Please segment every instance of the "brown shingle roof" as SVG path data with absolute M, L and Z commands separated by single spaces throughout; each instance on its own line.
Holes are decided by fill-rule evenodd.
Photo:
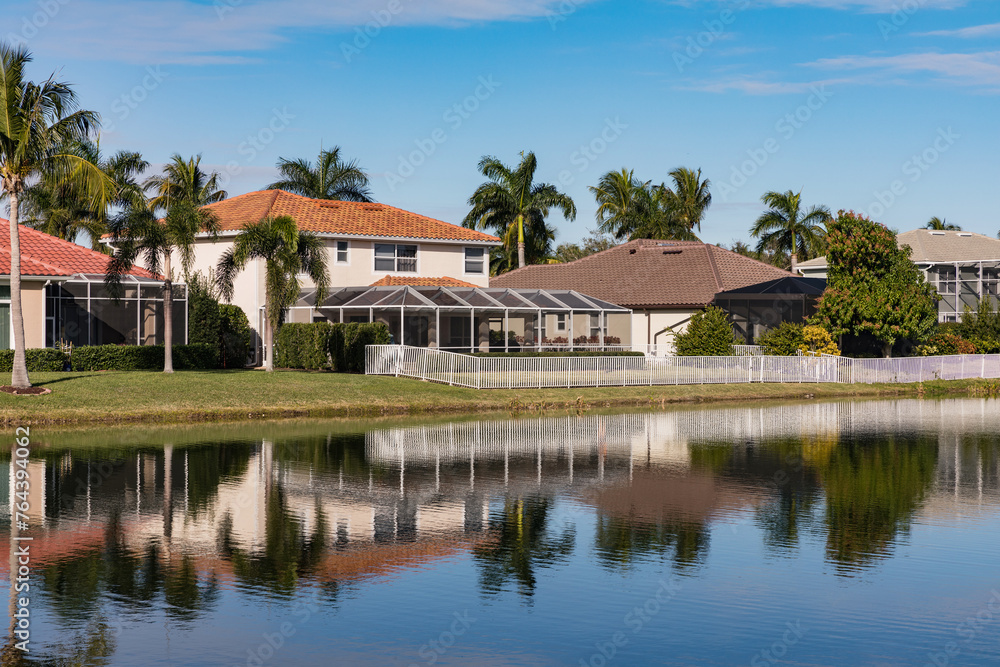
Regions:
M 383 204 L 317 200 L 278 190 L 254 192 L 234 197 L 205 207 L 216 214 L 222 231 L 238 231 L 247 223 L 257 221 L 269 216 L 291 216 L 300 228 L 311 232 L 363 236 L 485 242 L 500 242 L 497 237 Z
M 490 287 L 557 289 L 570 289 L 623 306 L 634 308 L 674 308 L 703 307 L 712 302 L 716 293 L 793 275 L 788 272 L 713 245 L 688 241 L 637 240 L 564 264 L 527 266 L 493 278 Z
M 103 274 L 108 266 L 109 256 L 24 226 L 19 224 L 19 236 L 22 276 L 55 277 L 71 276 L 79 273 L 90 274 Z M 11 271 L 10 238 L 8 233 L 1 233 L 0 238 L 0 275 L 9 276 Z M 160 278 L 139 267 L 133 267 L 131 274 L 139 277 L 150 278 Z M 0 230 L 9 230 L 9 221 L 0 218 Z
M 392 286 L 419 286 L 442 287 L 477 287 L 477 285 L 449 277 L 415 277 L 393 276 L 386 276 L 371 285 L 371 287 Z

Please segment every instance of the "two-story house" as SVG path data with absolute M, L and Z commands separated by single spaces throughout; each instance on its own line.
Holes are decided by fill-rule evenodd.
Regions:
M 268 217 L 291 216 L 301 230 L 309 231 L 323 239 L 329 251 L 328 266 L 333 291 L 343 288 L 393 284 L 427 285 L 456 284 L 489 287 L 489 249 L 502 243 L 500 239 L 485 233 L 378 203 L 361 203 L 313 199 L 278 190 L 267 190 L 240 195 L 206 207 L 215 214 L 220 226 L 218 239 L 202 233 L 197 240 L 193 270 L 206 275 L 214 271 L 222 254 L 232 247 L 233 241 L 244 225 Z M 265 299 L 264 262 L 256 259 L 237 277 L 232 303 L 242 308 L 255 331 L 261 331 Z M 289 321 L 309 321 L 319 314 L 292 310 Z M 307 292 L 312 285 L 304 275 L 299 278 Z

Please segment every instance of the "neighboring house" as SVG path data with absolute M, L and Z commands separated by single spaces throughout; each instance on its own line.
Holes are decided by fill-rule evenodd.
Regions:
M 633 346 L 660 345 L 672 347 L 672 336 L 684 330 L 692 314 L 712 303 L 718 293 L 792 276 L 788 272 L 713 245 L 689 241 L 635 240 L 571 262 L 560 264 L 527 266 L 490 279 L 490 287 L 499 287 L 573 290 L 632 310 L 630 331 L 608 329 L 604 334 L 620 337 L 625 345 L 630 341 Z M 545 330 L 558 333 L 566 325 L 550 315 Z
M 323 239 L 329 251 L 328 263 L 332 292 L 345 287 L 370 286 L 381 281 L 395 281 L 436 279 L 484 287 L 489 285 L 489 250 L 501 244 L 501 240 L 488 234 L 382 204 L 313 199 L 278 190 L 267 190 L 240 195 L 206 207 L 216 215 L 221 227 L 220 237 L 214 240 L 204 233 L 198 236 L 193 270 L 206 275 L 214 271 L 222 254 L 232 247 L 233 241 L 244 225 L 272 216 L 291 216 L 300 229 L 312 232 Z M 264 262 L 258 259 L 237 276 L 232 303 L 242 307 L 255 331 L 261 331 L 265 301 Z M 326 318 L 314 308 L 291 310 L 288 321 L 299 322 Z M 311 290 L 311 284 L 305 276 L 299 276 L 306 291 Z
M 736 335 L 747 344 L 753 344 L 759 335 L 785 322 L 801 323 L 816 313 L 819 300 L 826 288 L 826 280 L 821 278 L 811 278 L 789 275 L 775 280 L 718 293 L 713 303 L 728 313 Z
M 954 322 L 959 320 L 966 306 L 975 308 L 980 298 L 986 296 L 998 298 L 1000 283 L 1000 240 L 970 232 L 919 229 L 896 235 L 899 246 L 908 245 L 911 249 L 911 259 L 923 272 L 928 282 L 935 287 L 941 299 L 938 305 L 940 322 Z M 828 269 L 826 256 L 797 264 L 796 271 L 806 277 L 826 278 Z
M 120 302 L 113 301 L 103 283 L 108 256 L 21 225 L 20 232 L 22 313 L 24 318 L 26 348 L 52 347 L 61 342 L 77 345 L 100 344 L 162 344 L 163 303 L 162 298 L 162 279 L 137 266 L 123 281 L 123 294 Z M 14 345 L 11 327 L 10 282 L 11 260 L 9 235 L 3 234 L 0 239 L 0 349 L 9 349 Z M 187 324 L 186 287 L 176 284 L 174 294 L 174 341 L 186 342 Z M 0 224 L 9 230 L 8 220 L 0 220 Z

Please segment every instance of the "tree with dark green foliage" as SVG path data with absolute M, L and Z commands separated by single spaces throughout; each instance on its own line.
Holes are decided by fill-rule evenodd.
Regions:
M 714 306 L 710 306 L 693 314 L 685 331 L 677 335 L 675 339 L 676 355 L 681 356 L 732 356 L 735 342 L 735 334 L 724 310 Z
M 557 246 L 553 257 L 557 262 L 562 263 L 573 261 L 611 248 L 616 246 L 614 239 L 602 233 L 591 231 L 587 237 L 583 239 L 582 244 L 566 243 L 562 243 Z
M 784 322 L 777 327 L 769 330 L 757 337 L 756 344 L 763 347 L 765 355 L 776 356 L 796 356 L 800 347 L 804 344 L 803 325 L 798 323 Z
M 243 368 L 247 365 L 252 349 L 252 333 L 247 316 L 240 307 L 229 304 L 219 304 L 220 322 L 220 363 L 223 368 Z
M 984 296 L 978 302 L 976 308 L 965 307 L 961 321 L 954 326 L 954 332 L 962 338 L 975 343 L 978 353 L 996 353 L 1000 348 L 1000 312 L 996 297 Z
M 829 267 L 827 288 L 820 300 L 817 313 L 810 319 L 810 323 L 824 328 L 834 336 L 871 337 L 880 343 L 884 357 L 890 357 L 894 343 L 903 340 L 921 342 L 932 332 L 937 322 L 937 296 L 932 286 L 925 282 L 923 274 L 910 259 L 910 247 L 898 247 L 895 233 L 880 224 L 852 212 L 841 211 L 829 227 L 827 256 Z
M 341 158 L 339 145 L 327 150 L 321 149 L 315 164 L 303 159 L 293 159 L 279 158 L 277 166 L 281 179 L 267 186 L 267 189 L 279 189 L 315 199 L 357 202 L 373 202 L 368 175 L 355 160 L 346 161 Z
M 188 343 L 202 343 L 214 345 L 218 344 L 221 324 L 219 305 L 211 279 L 203 276 L 197 272 L 188 279 L 188 324 L 189 330 Z

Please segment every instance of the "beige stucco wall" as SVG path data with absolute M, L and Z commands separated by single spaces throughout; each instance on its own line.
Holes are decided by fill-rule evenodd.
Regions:
M 22 280 L 22 310 L 25 328 L 25 342 L 26 348 L 44 348 L 46 341 L 46 311 L 44 283 L 33 281 Z M 13 335 L 11 341 L 13 345 Z
M 673 337 L 670 332 L 680 333 L 686 329 L 686 323 L 695 311 L 691 310 L 634 310 L 632 316 L 632 345 L 667 344 L 672 344 Z

